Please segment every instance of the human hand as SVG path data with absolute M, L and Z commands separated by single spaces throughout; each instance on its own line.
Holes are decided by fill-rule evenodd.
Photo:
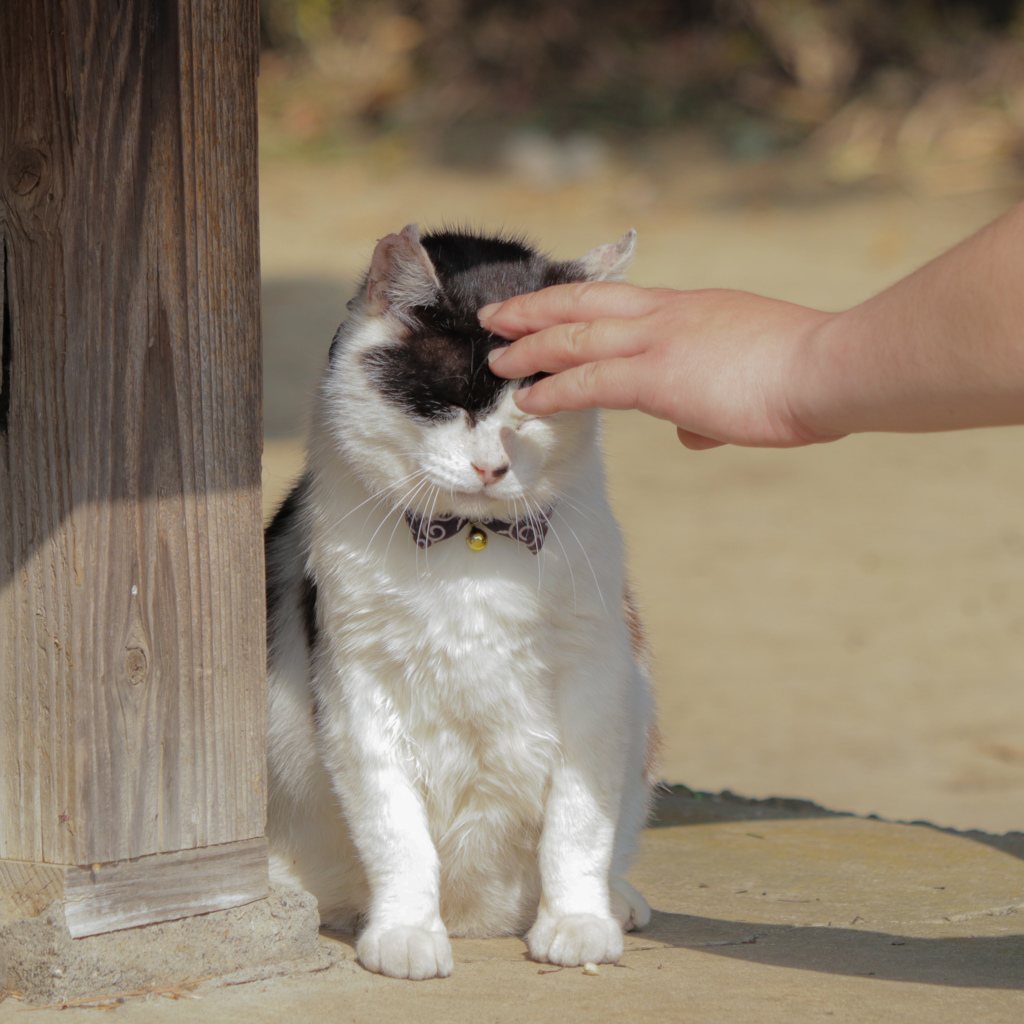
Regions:
M 843 434 L 815 432 L 800 416 L 800 398 L 809 342 L 833 315 L 786 302 L 732 290 L 677 291 L 611 283 L 558 285 L 481 309 L 480 320 L 487 329 L 516 343 L 492 353 L 491 370 L 503 378 L 522 378 L 542 371 L 553 375 L 517 392 L 516 400 L 523 411 L 540 415 L 599 406 L 615 409 L 634 408 L 676 424 L 680 442 L 695 451 L 729 443 L 749 446 L 790 447 L 834 439 Z

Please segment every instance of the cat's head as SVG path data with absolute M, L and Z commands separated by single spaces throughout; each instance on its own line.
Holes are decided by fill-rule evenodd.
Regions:
M 356 297 L 348 304 L 352 315 L 335 337 L 319 411 L 320 425 L 372 494 L 385 494 L 390 505 L 430 516 L 453 513 L 470 518 L 519 518 L 527 511 L 550 507 L 572 480 L 587 446 L 593 443 L 596 420 L 594 412 L 564 412 L 541 418 L 522 413 L 512 399 L 514 392 L 529 381 L 508 381 L 490 373 L 487 353 L 506 342 L 482 328 L 475 314 L 482 305 L 555 284 L 620 279 L 632 261 L 635 231 L 574 261 L 552 261 L 517 239 L 447 229 L 422 236 L 414 224 L 379 241 L 368 272 Z

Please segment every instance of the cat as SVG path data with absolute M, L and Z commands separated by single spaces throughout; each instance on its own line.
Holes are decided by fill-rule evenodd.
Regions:
M 568 966 L 619 959 L 623 930 L 647 924 L 648 904 L 622 877 L 649 809 L 656 728 L 642 632 L 626 586 L 621 536 L 606 499 L 596 411 L 565 412 L 542 418 L 522 414 L 512 398 L 519 385 L 491 374 L 486 354 L 505 342 L 481 328 L 475 310 L 487 303 L 556 283 L 620 279 L 632 258 L 636 232 L 569 262 L 549 260 L 517 238 L 446 229 L 423 236 L 413 224 L 377 243 L 368 272 L 333 342 L 315 407 L 304 474 L 267 527 L 269 801 L 267 830 L 273 881 L 313 892 L 324 924 L 343 930 L 359 927 L 357 957 L 369 971 L 418 979 L 451 974 L 450 936 L 525 935 L 533 959 Z

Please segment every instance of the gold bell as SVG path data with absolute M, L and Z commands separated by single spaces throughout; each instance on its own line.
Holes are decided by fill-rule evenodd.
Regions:
M 479 527 L 473 526 L 467 536 L 466 541 L 469 548 L 474 551 L 481 551 L 487 546 L 488 540 L 486 533 Z

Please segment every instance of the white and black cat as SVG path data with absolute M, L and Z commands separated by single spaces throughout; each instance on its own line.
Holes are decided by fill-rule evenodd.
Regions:
M 324 923 L 346 929 L 358 924 L 357 956 L 369 970 L 410 979 L 449 975 L 453 967 L 448 935 L 489 936 L 526 932 L 531 956 L 562 965 L 616 961 L 622 951 L 622 930 L 647 924 L 650 910 L 623 876 L 648 809 L 656 725 L 640 630 L 626 589 L 621 538 L 606 497 L 595 412 L 572 412 L 538 418 L 520 413 L 511 396 L 520 385 L 490 374 L 486 354 L 503 341 L 480 328 L 475 310 L 487 303 L 560 282 L 617 279 L 632 260 L 635 232 L 569 263 L 548 260 L 517 240 L 446 230 L 424 236 L 412 225 L 379 241 L 366 278 L 333 342 L 315 411 L 305 473 L 266 531 L 269 698 L 269 839 L 273 880 L 314 892 Z

